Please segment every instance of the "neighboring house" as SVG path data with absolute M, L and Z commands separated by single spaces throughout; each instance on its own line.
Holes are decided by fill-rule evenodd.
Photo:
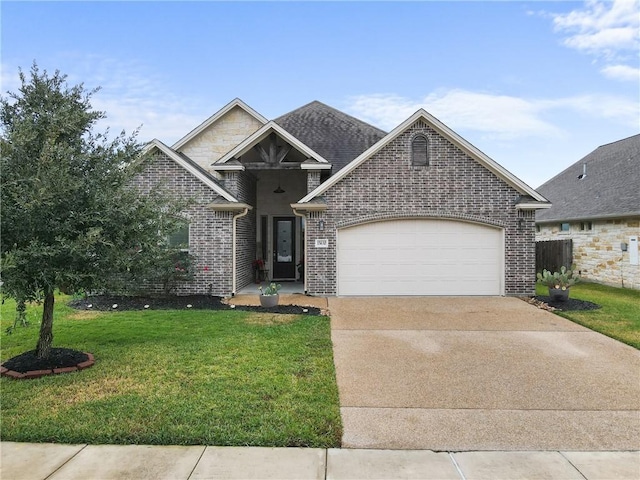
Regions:
M 553 205 L 550 209 L 538 212 L 536 216 L 537 231 L 536 241 L 567 239 L 573 239 L 573 263 L 584 279 L 611 285 L 640 289 L 640 268 L 638 258 L 638 239 L 640 235 L 640 134 L 601 146 L 538 188 L 539 192 L 551 201 Z
M 170 147 L 154 139 L 147 149 L 155 158 L 139 180 L 143 190 L 161 185 L 182 197 L 192 197 L 196 201 L 185 213 L 184 242 L 196 259 L 195 280 L 178 285 L 178 294 L 203 293 L 226 296 L 234 294 L 254 281 L 252 262 L 263 258 L 269 280 L 301 282 L 301 291 L 314 295 L 526 295 L 534 293 L 535 271 L 534 210 L 550 207 L 546 199 L 422 109 L 388 133 L 316 101 L 269 121 L 237 98 Z M 304 278 L 299 278 L 297 265 L 304 263 Z

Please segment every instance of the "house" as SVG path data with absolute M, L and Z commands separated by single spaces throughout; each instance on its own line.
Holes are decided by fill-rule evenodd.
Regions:
M 640 235 L 640 134 L 601 146 L 538 188 L 539 192 L 552 202 L 552 208 L 536 213 L 536 241 L 573 239 L 573 264 L 584 279 L 610 285 L 640 289 L 640 268 L 638 258 L 638 239 Z
M 534 293 L 535 271 L 534 210 L 550 206 L 546 199 L 424 110 L 420 110 L 389 133 L 316 101 L 269 121 L 239 99 L 235 99 L 170 147 L 155 139 L 146 148 L 154 158 L 138 181 L 143 190 L 160 185 L 181 197 L 192 197 L 196 202 L 184 212 L 183 246 L 196 256 L 195 280 L 178 285 L 178 294 L 206 293 L 223 296 L 233 295 L 254 282 L 253 262 L 262 258 L 268 278 L 279 282 L 297 281 L 301 291 L 313 295 L 526 295 Z

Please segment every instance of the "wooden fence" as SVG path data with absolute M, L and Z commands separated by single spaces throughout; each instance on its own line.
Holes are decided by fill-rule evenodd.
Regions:
M 544 268 L 552 272 L 559 271 L 561 266 L 565 266 L 568 270 L 573 262 L 573 248 L 571 239 L 565 239 L 567 240 L 541 241 L 536 242 L 536 272 L 541 272 Z

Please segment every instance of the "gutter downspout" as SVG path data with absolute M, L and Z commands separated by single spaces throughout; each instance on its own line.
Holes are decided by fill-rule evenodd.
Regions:
M 307 234 L 308 229 L 306 223 L 306 215 L 299 213 L 294 207 L 292 210 L 295 216 L 297 216 L 305 219 L 304 242 L 304 270 L 303 289 L 305 295 L 309 294 L 306 287 L 307 283 L 307 274 L 308 270 L 307 255 L 307 238 L 308 232 Z
M 232 217 L 232 297 L 234 297 L 236 293 L 236 283 L 237 285 L 236 276 L 236 220 L 248 214 L 250 207 L 245 207 L 242 212 L 237 214 Z

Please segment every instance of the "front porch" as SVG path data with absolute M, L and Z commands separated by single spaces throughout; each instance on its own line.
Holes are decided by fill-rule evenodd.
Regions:
M 331 167 L 328 162 L 304 145 L 298 142 L 278 126 L 271 122 L 212 165 L 226 189 L 245 205 L 249 206 L 249 210 L 234 217 L 233 235 L 234 251 L 233 260 L 234 282 L 232 294 L 257 293 L 256 277 L 261 277 L 264 282 L 276 282 L 283 286 L 282 293 L 304 293 L 305 234 L 306 218 L 291 207 L 320 184 L 323 179 L 328 177 Z
M 282 287 L 279 292 L 281 294 L 305 294 L 304 282 L 300 281 L 282 281 L 284 282 L 275 281 L 274 283 L 280 284 Z M 261 286 L 264 288 L 272 282 L 264 281 L 259 284 L 253 283 L 247 285 L 239 289 L 236 293 L 237 296 L 242 295 L 258 295 L 259 291 L 258 287 Z

